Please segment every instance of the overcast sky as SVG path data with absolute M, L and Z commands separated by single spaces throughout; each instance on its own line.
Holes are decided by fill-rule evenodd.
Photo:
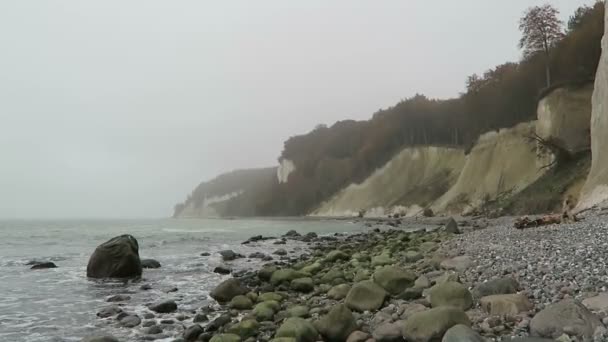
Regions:
M 163 0 L 117 1 L 5 0 L 0 2 L 0 218 L 165 217 L 201 181 L 232 169 L 274 165 L 286 138 L 312 129 L 318 123 L 330 124 L 340 119 L 368 119 L 373 112 L 419 92 L 438 98 L 455 96 L 464 89 L 465 77 L 503 62 L 519 60 L 517 23 L 523 9 L 546 1 L 524 0 L 473 0 L 453 1 L 401 0 L 389 1 L 325 0 L 287 1 L 169 1 Z M 593 0 L 554 0 L 565 20 L 580 4 L 592 4 Z

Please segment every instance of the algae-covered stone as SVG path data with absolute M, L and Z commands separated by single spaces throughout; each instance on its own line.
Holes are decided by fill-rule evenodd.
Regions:
M 442 342 L 486 342 L 486 339 L 481 336 L 475 331 L 468 326 L 462 324 L 458 324 L 447 330 L 447 331 L 443 337 Z
M 383 288 L 392 295 L 396 295 L 402 293 L 405 289 L 413 286 L 417 276 L 413 273 L 394 266 L 388 266 L 380 269 L 375 272 L 373 277 L 375 282 Z
M 257 301 L 260 302 L 271 301 L 282 302 L 284 298 L 284 296 L 278 293 L 274 292 L 265 292 L 267 293 L 260 294 L 258 297 Z
M 472 295 L 471 294 L 466 287 L 459 283 L 455 282 L 447 282 L 435 285 L 429 291 L 431 306 L 434 308 L 442 306 L 450 306 L 458 308 L 462 310 L 467 310 L 471 308 L 473 303 Z
M 233 334 L 240 336 L 243 340 L 253 336 L 257 335 L 258 330 L 260 325 L 256 320 L 248 319 L 240 322 L 228 328 L 227 332 Z
M 250 298 L 244 295 L 238 295 L 232 299 L 229 305 L 232 308 L 239 310 L 248 310 L 252 308 L 253 307 L 253 303 Z
M 356 274 L 354 278 L 354 282 L 359 282 L 365 280 L 367 280 L 371 278 L 371 272 L 367 269 L 360 269 Z
M 423 255 L 420 252 L 411 250 L 409 251 L 407 251 L 404 256 L 406 262 L 411 263 L 415 262 L 419 260 L 423 259 Z
M 383 304 L 387 296 L 386 291 L 381 287 L 372 281 L 368 280 L 354 284 L 347 296 L 345 300 L 346 306 L 351 309 L 362 312 L 365 311 L 378 310 Z
M 257 321 L 272 321 L 276 312 L 280 309 L 280 305 L 275 301 L 267 301 L 258 304 L 255 306 L 252 312 Z
M 465 312 L 453 307 L 440 307 L 412 314 L 404 323 L 402 329 L 403 337 L 410 342 L 424 342 L 439 341 L 443 337 L 447 330 L 456 325 L 461 324 L 469 327 L 471 323 Z
M 356 321 L 351 311 L 343 304 L 340 304 L 333 307 L 328 314 L 322 317 L 316 324 L 319 332 L 324 338 L 324 340 L 332 342 L 341 342 L 345 341 L 353 331 L 357 330 L 357 326 Z
M 373 257 L 371 263 L 373 267 L 380 266 L 390 265 L 394 264 L 394 260 L 390 257 L 390 255 L 384 253 Z
M 298 305 L 290 307 L 287 310 L 287 316 L 290 317 L 299 317 L 304 318 L 309 316 L 310 311 L 308 306 Z
M 327 273 L 322 276 L 321 281 L 322 283 L 329 284 L 333 284 L 333 282 L 337 279 L 345 279 L 344 272 L 338 269 L 332 268 Z
M 294 338 L 298 342 L 315 342 L 317 339 L 318 333 L 312 323 L 302 318 L 297 317 L 293 317 L 285 320 L 285 321 L 276 332 L 276 337 L 290 337 Z
M 296 279 L 291 282 L 291 288 L 295 291 L 307 293 L 312 291 L 314 290 L 314 286 L 313 281 L 311 278 L 298 278 L 300 279 Z
M 340 250 L 335 250 L 328 253 L 325 259 L 326 262 L 335 262 L 339 260 L 349 260 L 350 256 L 344 252 Z
M 307 274 L 303 272 L 294 270 L 294 269 L 287 268 L 285 269 L 280 269 L 274 272 L 270 278 L 270 282 L 274 285 L 278 285 L 282 283 L 289 283 L 296 279 L 307 277 Z
M 420 250 L 424 252 L 431 252 L 437 249 L 438 247 L 437 243 L 436 243 L 432 241 L 428 241 L 421 243 L 419 246 Z
M 336 300 L 340 300 L 345 298 L 348 294 L 351 289 L 351 286 L 347 284 L 340 284 L 342 285 L 337 285 L 333 287 L 328 291 L 327 296 L 328 298 Z
M 241 342 L 241 338 L 237 335 L 233 334 L 219 334 L 214 336 L 213 336 L 209 342 Z
M 414 285 L 415 288 L 420 288 L 425 289 L 431 286 L 431 283 L 429 279 L 424 275 L 423 275 L 419 277 L 418 277 L 415 282 Z
M 238 295 L 244 295 L 249 291 L 244 287 L 242 286 L 239 280 L 232 278 L 221 282 L 215 289 L 211 291 L 210 296 L 214 299 L 221 303 L 225 303 L 228 302 Z
M 275 338 L 270 341 L 271 342 L 297 342 L 295 338 L 289 337 L 281 337 L 279 338 Z
M 279 269 L 275 266 L 267 266 L 258 271 L 258 278 L 264 281 L 268 281 L 270 280 L 273 273 Z
M 300 270 L 303 272 L 309 274 L 315 274 L 319 272 L 323 267 L 320 263 L 316 262 L 309 265 L 305 266 Z
M 398 295 L 397 298 L 402 299 L 408 301 L 417 299 L 421 298 L 423 294 L 423 290 L 422 288 L 418 288 L 412 287 L 413 288 L 408 288 Z

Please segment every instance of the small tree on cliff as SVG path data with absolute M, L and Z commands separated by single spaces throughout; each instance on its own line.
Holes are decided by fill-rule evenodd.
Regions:
M 532 7 L 528 9 L 520 20 L 519 28 L 522 33 L 522 37 L 519 44 L 520 48 L 524 49 L 524 56 L 527 57 L 540 53 L 544 54 L 545 59 L 546 77 L 546 83 L 548 88 L 551 84 L 551 72 L 550 63 L 551 51 L 555 44 L 564 37 L 563 27 L 563 23 L 558 17 L 560 11 L 548 4 Z

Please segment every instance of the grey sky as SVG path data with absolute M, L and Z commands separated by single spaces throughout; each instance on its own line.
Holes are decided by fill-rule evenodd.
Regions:
M 201 181 L 231 169 L 274 165 L 287 137 L 308 131 L 318 123 L 331 123 L 345 118 L 368 119 L 374 111 L 418 92 L 434 97 L 451 97 L 463 90 L 466 76 L 519 57 L 517 21 L 525 8 L 545 1 L 517 0 L 481 0 L 447 1 L 407 0 L 392 1 L 320 0 L 292 1 L 160 1 L 6 0 L 0 2 L 0 218 L 93 217 L 163 217 Z M 580 4 L 592 4 L 593 0 L 554 0 L 565 20 Z

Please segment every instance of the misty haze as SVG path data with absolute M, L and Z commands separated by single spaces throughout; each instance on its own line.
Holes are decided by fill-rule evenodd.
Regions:
M 4 0 L 0 10 L 0 341 L 37 342 L 195 341 L 228 342 L 374 342 L 608 341 L 608 149 L 608 65 L 605 0 L 420 1 L 157 1 Z

